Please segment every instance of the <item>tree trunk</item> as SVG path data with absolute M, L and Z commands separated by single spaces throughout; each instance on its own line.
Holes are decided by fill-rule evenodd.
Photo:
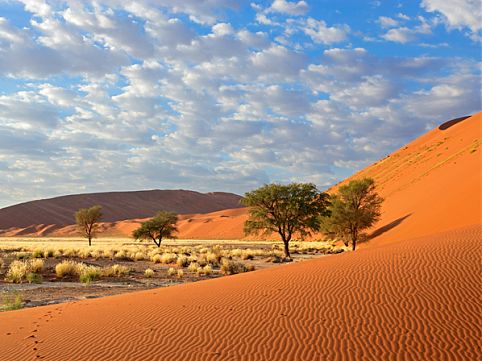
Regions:
M 352 239 L 352 250 L 354 251 L 356 248 L 357 237 L 355 236 L 353 236 Z
M 89 246 L 91 246 L 91 240 L 92 238 L 89 234 L 88 239 Z
M 289 241 L 285 240 L 283 240 L 284 245 L 284 249 L 285 257 L 289 259 L 291 259 L 289 248 Z

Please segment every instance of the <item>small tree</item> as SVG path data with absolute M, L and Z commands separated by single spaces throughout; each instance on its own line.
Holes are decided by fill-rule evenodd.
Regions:
M 380 218 L 380 210 L 383 199 L 376 193 L 374 180 L 370 178 L 363 179 L 350 181 L 349 183 L 340 187 L 338 193 L 331 196 L 329 210 L 331 215 L 322 218 L 321 222 L 323 231 L 339 237 L 348 247 L 350 240 L 354 251 L 362 231 L 372 226 Z
M 79 209 L 75 214 L 75 217 L 78 228 L 82 235 L 88 239 L 89 246 L 91 246 L 91 240 L 96 236 L 98 228 L 98 222 L 102 219 L 101 206 L 97 205 L 92 207 Z
M 174 238 L 173 233 L 177 232 L 176 222 L 177 224 L 177 214 L 172 212 L 161 211 L 156 214 L 154 218 L 145 222 L 142 222 L 140 227 L 132 232 L 135 239 L 151 239 L 159 248 L 163 238 Z
M 241 203 L 251 208 L 249 212 L 249 217 L 244 226 L 245 234 L 263 234 L 268 235 L 272 233 L 278 233 L 284 245 L 284 250 L 286 258 L 290 259 L 289 243 L 294 234 L 298 234 L 302 237 L 309 235 L 311 231 L 315 231 L 319 229 L 320 216 L 325 215 L 328 202 L 328 195 L 324 193 L 319 192 L 314 184 L 291 183 L 287 185 L 273 184 L 269 184 L 247 193 Z

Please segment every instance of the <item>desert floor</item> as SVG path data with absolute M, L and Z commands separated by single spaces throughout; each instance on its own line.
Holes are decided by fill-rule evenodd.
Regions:
M 200 282 L 103 298 L 0 313 L 1 360 L 331 360 L 474 360 L 480 357 L 480 301 L 479 249 L 482 230 L 479 224 L 450 231 L 298 263 Z

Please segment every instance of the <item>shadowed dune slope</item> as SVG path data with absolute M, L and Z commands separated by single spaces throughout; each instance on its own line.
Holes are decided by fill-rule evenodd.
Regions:
M 117 360 L 306 360 L 476 360 L 480 355 L 479 340 L 480 288 L 478 248 L 482 234 L 481 226 L 472 226 L 396 243 L 375 246 L 371 248 L 234 276 L 154 290 L 84 301 L 9 312 L 0 314 L 1 360 Z
M 167 210 L 182 214 L 191 213 L 205 213 L 217 211 L 224 209 L 240 207 L 240 196 L 229 193 L 217 192 L 205 194 L 186 190 L 151 190 L 149 191 L 121 192 L 99 193 L 72 195 L 24 203 L 0 209 L 0 230 L 12 229 L 11 232 L 15 231 L 21 234 L 31 234 L 36 235 L 37 232 L 42 231 L 40 235 L 50 234 L 59 229 L 61 225 L 67 225 L 75 223 L 73 217 L 74 213 L 80 208 L 90 207 L 97 204 L 102 206 L 103 220 L 107 222 L 111 222 L 129 219 L 150 217 L 159 210 Z

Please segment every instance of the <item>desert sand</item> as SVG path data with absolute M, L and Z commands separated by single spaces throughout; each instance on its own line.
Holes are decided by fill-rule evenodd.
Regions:
M 254 272 L 167 288 L 85 301 L 0 313 L 0 340 L 2 360 L 156 360 L 437 360 L 474 360 L 481 355 L 478 347 L 480 304 L 479 248 L 482 231 L 479 225 L 357 251 Z
M 480 358 L 480 291 L 481 189 L 481 113 L 443 129 L 435 129 L 386 158 L 358 173 L 354 177 L 371 176 L 376 179 L 385 198 L 382 219 L 374 230 L 376 237 L 356 251 L 213 280 L 99 299 L 0 313 L 0 340 L 2 360 L 194 360 L 474 360 Z M 204 221 L 197 222 L 188 216 L 184 221 L 192 235 L 215 230 L 217 218 L 226 223 L 222 230 L 235 221 L 242 225 L 243 209 L 215 217 L 204 215 Z

